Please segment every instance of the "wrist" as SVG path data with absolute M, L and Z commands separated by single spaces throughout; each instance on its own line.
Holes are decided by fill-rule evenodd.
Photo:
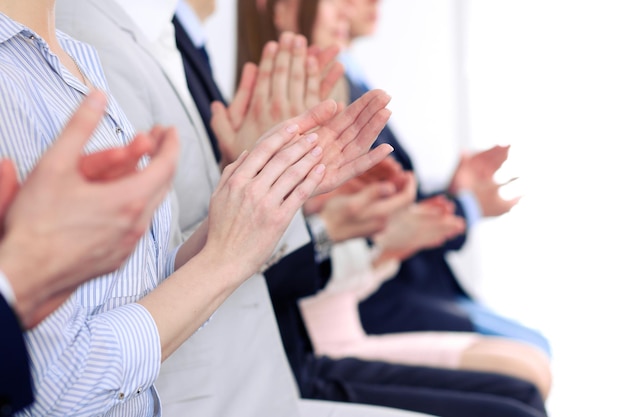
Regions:
M 34 322 L 38 307 L 54 294 L 49 277 L 43 273 L 46 269 L 43 259 L 39 259 L 25 256 L 37 252 L 31 249 L 27 250 L 18 249 L 27 247 L 17 244 L 6 235 L 0 247 L 0 268 L 11 287 L 14 297 L 12 306 L 23 327 L 30 328 Z

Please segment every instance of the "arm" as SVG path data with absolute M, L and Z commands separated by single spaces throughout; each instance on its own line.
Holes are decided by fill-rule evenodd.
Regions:
M 153 212 L 167 192 L 173 173 L 176 156 L 175 138 L 168 138 L 170 156 L 161 155 L 153 161 L 157 167 L 139 173 L 134 170 L 140 156 L 151 148 L 151 140 L 142 135 L 129 146 L 86 156 L 82 155 L 83 148 L 104 114 L 106 99 L 102 93 L 94 92 L 84 101 L 66 127 L 20 188 L 14 166 L 10 161 L 2 161 L 0 176 L 0 215 L 6 217 L 4 224 L 6 229 L 0 248 L 0 269 L 6 274 L 16 295 L 16 310 L 24 327 L 31 328 L 60 305 L 77 286 L 87 280 L 118 268 L 146 230 Z M 102 172 L 105 165 L 118 167 L 115 178 Z M 121 195 L 135 188 L 143 189 L 136 198 Z

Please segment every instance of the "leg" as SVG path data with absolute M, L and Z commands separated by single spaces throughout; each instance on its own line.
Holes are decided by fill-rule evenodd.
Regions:
M 460 369 L 499 373 L 519 378 L 531 382 L 537 386 L 544 400 L 548 397 L 552 383 L 552 376 L 549 358 L 543 351 L 532 345 L 525 343 L 498 337 L 483 336 L 474 344 L 463 351 L 459 365 Z
M 410 366 L 394 365 L 382 362 L 371 362 L 354 359 L 333 360 L 326 358 L 316 360 L 314 398 L 381 405 L 400 408 L 443 416 L 511 416 L 515 415 L 538 416 L 545 416 L 545 406 L 540 393 L 533 384 L 516 378 L 489 373 Z M 509 410 L 508 414 L 502 411 Z
M 472 322 L 478 333 L 491 336 L 498 336 L 523 341 L 534 345 L 543 350 L 549 356 L 552 354 L 548 340 L 538 331 L 527 327 L 511 319 L 499 315 L 477 301 L 464 297 L 460 297 L 457 303 L 470 317 Z

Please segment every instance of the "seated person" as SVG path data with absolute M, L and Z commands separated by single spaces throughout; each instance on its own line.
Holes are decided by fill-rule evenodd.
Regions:
M 106 99 L 100 92 L 93 92 L 83 102 L 56 141 L 37 164 L 36 168 L 22 185 L 18 183 L 14 165 L 10 160 L 0 160 L 0 217 L 2 221 L 0 251 L 0 322 L 5 333 L 0 348 L 0 373 L 4 376 L 0 381 L 0 415 L 11 415 L 30 404 L 33 399 L 28 357 L 21 332 L 35 326 L 57 308 L 82 283 L 99 274 L 116 269 L 130 253 L 139 235 L 134 230 L 148 228 L 147 220 L 160 201 L 156 200 L 137 208 L 144 215 L 137 217 L 130 215 L 128 189 L 142 189 L 151 194 L 160 194 L 169 187 L 172 171 L 159 176 L 147 171 L 138 172 L 130 181 L 126 178 L 132 173 L 141 155 L 150 151 L 151 145 L 146 136 L 137 136 L 131 145 L 87 155 L 81 155 L 84 146 L 104 114 Z M 83 212 L 92 213 L 91 222 L 82 223 L 80 229 L 73 227 L 66 221 L 81 217 Z M 153 164 L 162 159 L 174 164 L 176 153 L 153 155 Z M 98 202 L 109 199 L 114 204 L 104 207 Z M 9 124 L 3 123 L 0 131 Z M 51 225 L 57 228 L 46 231 Z M 114 178 L 108 172 L 116 172 Z M 105 181 L 109 186 L 101 187 Z
M 150 227 L 134 227 L 130 237 L 137 237 L 138 244 L 122 268 L 81 285 L 59 308 L 26 334 L 26 345 L 31 358 L 35 399 L 25 414 L 87 415 L 110 414 L 156 415 L 160 409 L 158 396 L 153 386 L 162 362 L 207 320 L 228 295 L 263 266 L 304 200 L 320 186 L 324 187 L 324 150 L 318 145 L 334 139 L 299 131 L 330 122 L 352 127 L 356 115 L 346 112 L 336 115 L 336 104 L 329 100 L 299 118 L 289 120 L 261 138 L 257 146 L 230 166 L 216 184 L 209 209 L 209 217 L 192 237 L 174 251 L 168 249 L 170 238 L 170 199 L 158 206 L 153 218 L 140 210 L 147 204 L 157 205 L 167 191 L 149 194 L 149 188 L 124 192 L 130 203 L 130 214 Z M 69 37 L 55 28 L 55 2 L 33 5 L 20 2 L 0 2 L 0 91 L 3 102 L 0 112 L 4 130 L 0 142 L 0 156 L 14 160 L 19 178 L 26 178 L 41 155 L 52 143 L 89 90 L 95 88 L 108 92 L 107 84 L 94 49 Z M 133 137 L 134 130 L 115 100 L 110 96 L 106 115 L 85 148 L 87 153 L 126 145 Z M 175 129 L 157 127 L 149 132 L 155 143 L 155 155 L 178 155 L 178 143 Z M 148 175 L 169 176 L 176 169 L 172 159 L 155 159 L 152 165 L 144 157 L 138 167 Z M 94 213 L 81 212 L 79 217 L 62 218 L 63 223 L 75 228 L 79 234 L 74 244 L 81 244 L 81 224 L 92 220 Z M 115 203 L 106 199 L 92 202 L 106 208 Z M 359 154 L 368 153 L 373 137 Z M 261 194 L 243 192 L 252 187 Z

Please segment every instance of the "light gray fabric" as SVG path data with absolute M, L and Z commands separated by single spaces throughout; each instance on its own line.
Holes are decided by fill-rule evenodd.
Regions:
M 332 416 L 405 417 L 408 413 L 382 410 L 379 414 L 375 408 L 320 402 L 303 402 L 300 398 L 281 341 L 264 277 L 257 274 L 240 287 L 217 311 L 206 326 L 197 332 L 163 364 L 157 386 L 161 398 L 164 416 L 259 417 L 298 417 L 302 408 L 303 415 Z M 146 40 L 115 2 L 91 0 L 57 0 L 57 23 L 59 28 L 72 36 L 95 46 L 100 55 L 111 90 L 137 130 L 148 130 L 156 123 L 176 126 L 179 131 L 182 154 L 175 182 L 179 221 L 183 234 L 188 235 L 206 216 L 209 198 L 217 180 L 217 166 L 205 132 L 197 116 L 197 109 L 186 106 L 146 44 Z M 294 236 L 287 243 L 295 242 L 290 251 L 302 244 L 301 228 L 295 227 Z M 183 235 L 179 234 L 173 244 L 181 241 Z
M 304 399 L 300 401 L 300 416 L 303 417 L 432 417 L 425 414 L 383 407 L 365 405 L 342 403 L 314 400 L 308 400 Z

